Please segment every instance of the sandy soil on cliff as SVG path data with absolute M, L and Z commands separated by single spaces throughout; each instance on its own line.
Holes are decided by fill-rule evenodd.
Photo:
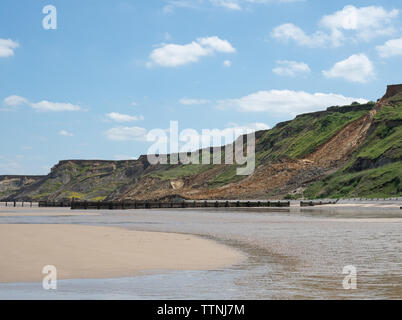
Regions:
M 244 258 L 242 254 L 232 249 L 208 240 L 189 235 L 151 232 L 140 232 L 111 227 L 100 227 L 69 225 L 0 225 L 0 282 L 41 282 L 44 276 L 41 271 L 45 265 L 56 265 L 58 279 L 87 279 L 129 277 L 149 273 L 155 273 L 168 270 L 207 270 L 221 268 L 240 262 Z

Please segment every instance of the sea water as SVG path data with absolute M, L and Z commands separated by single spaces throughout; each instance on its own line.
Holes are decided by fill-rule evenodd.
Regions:
M 68 216 L 69 208 L 45 209 L 58 212 L 59 216 L 18 216 L 21 210 L 34 210 L 27 208 L 9 208 L 9 216 L 0 217 L 0 224 L 77 224 L 121 227 L 141 231 L 156 231 L 195 234 L 235 248 L 243 252 L 248 258 L 241 263 L 221 270 L 164 272 L 130 278 L 108 279 L 82 279 L 58 281 L 57 291 L 44 291 L 41 283 L 15 283 L 0 284 L 0 299 L 402 299 L 402 215 L 400 210 L 364 209 L 330 209 L 238 210 L 159 210 L 97 211 L 98 215 Z M 357 269 L 357 290 L 345 290 L 343 268 L 351 265 Z

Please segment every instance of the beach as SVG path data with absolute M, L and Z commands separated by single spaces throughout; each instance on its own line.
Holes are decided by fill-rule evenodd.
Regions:
M 315 208 L 249 209 L 234 210 L 222 208 L 218 209 L 114 210 L 72 211 L 67 208 L 0 208 L 5 215 L 0 216 L 0 299 L 223 299 L 402 299 L 402 234 L 402 211 L 398 208 L 375 208 L 355 207 L 351 208 L 313 207 Z M 57 267 L 59 281 L 57 291 L 51 292 L 42 289 L 42 268 L 46 265 L 53 265 Z M 343 290 L 344 266 L 355 266 L 358 273 L 358 290 Z
M 243 256 L 237 251 L 219 244 L 194 236 L 169 233 L 136 231 L 115 227 L 60 225 L 9 224 L 0 226 L 0 282 L 33 282 L 42 281 L 43 277 L 42 270 L 45 265 L 54 265 L 57 269 L 57 279 L 85 279 L 129 277 L 151 273 L 182 270 L 204 270 L 220 268 L 242 261 Z
M 19 206 L 15 207 L 10 206 L 8 207 L 0 206 L 0 217 L 21 216 L 19 217 L 40 216 L 90 216 L 99 214 L 95 211 L 74 211 L 64 208 L 48 208 L 45 210 L 36 206 L 32 207 L 27 206 L 22 208 L 20 204 Z

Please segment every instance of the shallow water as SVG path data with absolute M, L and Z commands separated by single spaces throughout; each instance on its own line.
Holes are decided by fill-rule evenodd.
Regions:
M 0 216 L 0 223 L 65 224 L 76 224 L 118 226 L 135 230 L 188 233 L 210 238 L 243 251 L 249 257 L 243 263 L 224 270 L 178 272 L 143 276 L 127 279 L 85 280 L 66 280 L 58 282 L 58 291 L 46 293 L 40 284 L 0 284 L 0 299 L 228 299 L 402 299 L 402 210 L 361 209 L 286 209 L 279 211 L 265 210 L 195 210 L 177 211 L 161 210 L 99 211 L 99 215 L 79 216 L 21 217 L 18 213 L 30 209 L 12 208 L 8 217 Z M 351 264 L 357 268 L 358 290 L 344 290 L 342 284 L 344 277 L 343 268 Z M 69 209 L 44 209 L 69 214 Z

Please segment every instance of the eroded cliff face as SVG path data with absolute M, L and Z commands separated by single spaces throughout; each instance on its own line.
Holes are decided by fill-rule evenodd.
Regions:
M 386 102 L 393 98 L 394 97 L 399 96 L 402 92 L 402 84 L 398 84 L 396 85 L 391 85 L 387 86 L 387 90 L 385 95 L 384 95 L 382 99 L 380 99 L 380 103 Z
M 55 166 L 51 170 L 50 174 L 37 182 L 23 187 L 13 194 L 9 196 L 9 199 L 14 198 L 20 200 L 45 200 L 54 201 L 75 198 L 79 199 L 104 200 L 116 193 L 117 194 L 127 186 L 135 182 L 144 172 L 149 165 L 145 157 L 143 157 L 138 160 L 122 161 L 81 160 L 71 160 L 61 161 Z
M 8 198 L 9 196 L 25 187 L 26 187 L 35 183 L 46 177 L 44 176 L 15 176 L 3 175 L 5 176 L 0 176 L 0 200 Z
M 376 104 L 357 105 L 329 108 L 325 111 L 301 115 L 290 121 L 278 124 L 274 129 L 256 132 L 256 169 L 253 175 L 245 177 L 236 176 L 236 165 L 150 165 L 144 155 L 137 160 L 125 161 L 96 161 L 76 160 L 62 161 L 52 169 L 48 176 L 28 183 L 8 182 L 3 185 L 11 184 L 13 192 L 6 195 L 10 199 L 29 200 L 62 200 L 74 198 L 89 200 L 122 200 L 181 199 L 236 199 L 267 198 L 369 196 L 378 194 L 393 196 L 401 195 L 399 183 L 402 171 L 401 165 L 402 141 L 402 85 L 388 86 L 386 95 Z

